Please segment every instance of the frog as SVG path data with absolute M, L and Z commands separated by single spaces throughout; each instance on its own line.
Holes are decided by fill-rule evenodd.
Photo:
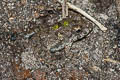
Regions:
M 65 49 L 67 50 L 68 53 L 70 51 L 73 44 L 82 40 L 88 37 L 88 35 L 93 31 L 93 27 L 92 29 L 89 24 L 91 23 L 87 23 L 86 25 L 86 22 L 84 22 L 82 23 L 80 19 L 80 22 L 75 20 L 73 20 L 67 19 L 69 20 L 64 20 L 60 22 L 58 26 L 60 26 L 59 29 L 58 28 L 55 32 L 55 34 L 58 38 L 58 42 L 56 44 L 52 45 L 50 49 L 49 48 L 50 53 L 54 53 L 59 52 Z M 65 21 L 68 21 L 69 25 L 66 27 L 63 25 Z M 82 24 L 76 24 L 76 22 L 80 23 Z M 88 25 L 90 26 L 87 26 Z

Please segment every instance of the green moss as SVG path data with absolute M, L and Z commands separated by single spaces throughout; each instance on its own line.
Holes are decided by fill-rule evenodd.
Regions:
M 53 26 L 53 30 L 57 30 L 59 28 L 58 24 L 57 24 Z
M 63 26 L 66 27 L 70 24 L 69 23 L 68 21 L 64 21 Z

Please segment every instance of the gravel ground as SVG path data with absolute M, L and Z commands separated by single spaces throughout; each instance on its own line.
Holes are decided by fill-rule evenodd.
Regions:
M 69 10 L 69 16 L 65 19 L 61 20 L 61 5 L 54 0 L 0 0 L 0 80 L 120 80 L 120 41 L 120 37 L 119 10 L 119 0 L 71 0 L 71 3 L 85 11 L 96 19 L 106 27 L 109 29 L 105 32 L 102 32 L 96 25 L 78 13 L 72 10 Z

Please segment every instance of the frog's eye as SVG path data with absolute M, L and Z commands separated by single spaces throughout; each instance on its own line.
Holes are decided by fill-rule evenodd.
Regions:
M 75 31 L 78 33 L 82 31 L 79 29 Z
M 81 33 L 81 28 L 80 27 L 76 27 L 74 28 L 75 32 L 79 33 L 80 31 Z
M 54 12 L 55 11 L 51 10 L 46 11 L 50 14 L 54 14 Z

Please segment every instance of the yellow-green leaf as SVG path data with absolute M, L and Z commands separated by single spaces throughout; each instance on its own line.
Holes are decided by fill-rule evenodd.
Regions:
M 64 27 L 67 27 L 69 25 L 68 21 L 64 21 L 64 25 L 63 23 Z
M 58 24 L 56 25 L 55 26 L 54 24 L 53 29 L 56 30 L 59 28 Z

